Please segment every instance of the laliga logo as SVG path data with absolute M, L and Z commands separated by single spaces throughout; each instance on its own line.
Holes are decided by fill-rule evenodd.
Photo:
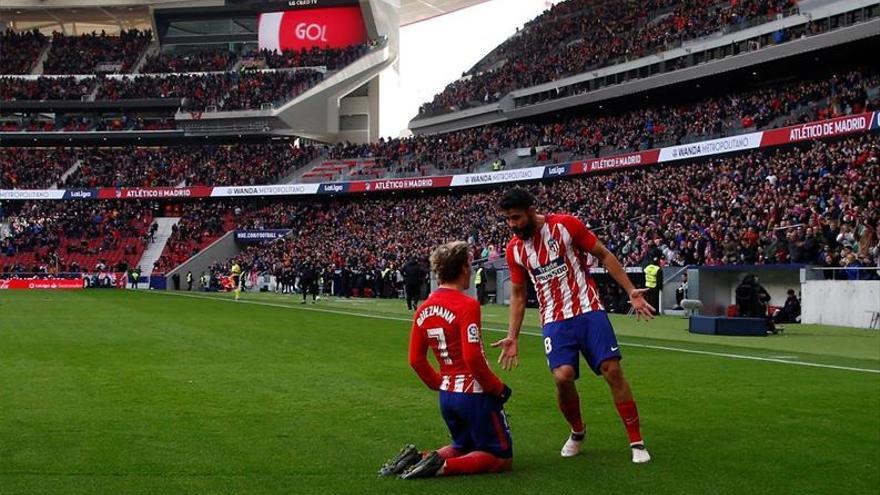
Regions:
M 327 31 L 326 25 L 299 23 L 295 29 L 295 34 L 298 39 L 313 41 L 321 41 L 325 42 L 327 41 L 326 37 Z

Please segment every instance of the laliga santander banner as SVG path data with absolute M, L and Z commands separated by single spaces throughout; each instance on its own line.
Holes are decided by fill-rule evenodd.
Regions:
M 304 48 L 320 47 L 340 48 L 363 43 L 368 40 L 367 33 L 360 6 L 351 6 L 295 10 L 260 14 L 258 21 L 258 38 L 259 48 L 271 51 L 298 51 Z
M 0 280 L 0 290 L 36 290 L 45 289 L 56 290 L 60 289 L 67 290 L 75 290 L 84 288 L 83 279 L 22 279 L 14 278 L 10 279 Z

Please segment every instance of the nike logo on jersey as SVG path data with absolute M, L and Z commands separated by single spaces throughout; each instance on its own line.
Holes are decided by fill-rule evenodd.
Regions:
M 616 352 L 619 348 L 619 346 L 615 347 L 611 347 L 611 351 L 614 352 Z

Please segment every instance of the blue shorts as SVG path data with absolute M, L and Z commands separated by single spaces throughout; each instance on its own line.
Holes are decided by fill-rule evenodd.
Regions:
M 600 367 L 603 362 L 609 359 L 622 359 L 618 343 L 607 315 L 605 311 L 592 311 L 564 320 L 548 323 L 543 326 L 544 344 L 549 366 L 551 370 L 563 365 L 570 365 L 575 369 L 576 377 L 579 377 L 579 353 L 583 355 L 588 364 L 596 375 L 601 375 Z
M 441 414 L 447 425 L 452 438 L 452 447 L 463 452 L 469 452 L 477 450 L 490 453 L 500 458 L 512 458 L 512 439 L 502 403 L 497 397 L 487 394 L 474 394 L 440 391 L 439 396 Z

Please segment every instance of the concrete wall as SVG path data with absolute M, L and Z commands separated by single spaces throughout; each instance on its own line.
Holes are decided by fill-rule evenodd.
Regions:
M 802 286 L 802 322 L 851 327 L 868 328 L 871 320 L 870 311 L 880 311 L 880 281 L 844 281 L 822 280 L 807 280 Z
M 203 271 L 207 271 L 212 264 L 216 261 L 224 260 L 238 254 L 241 250 L 234 241 L 234 231 L 230 231 L 200 252 L 166 274 L 168 280 L 167 285 L 168 290 L 174 290 L 172 276 L 176 273 L 180 274 L 181 284 L 181 289 L 186 290 L 186 272 L 192 271 L 194 279 L 194 289 L 198 287 L 199 278 Z

